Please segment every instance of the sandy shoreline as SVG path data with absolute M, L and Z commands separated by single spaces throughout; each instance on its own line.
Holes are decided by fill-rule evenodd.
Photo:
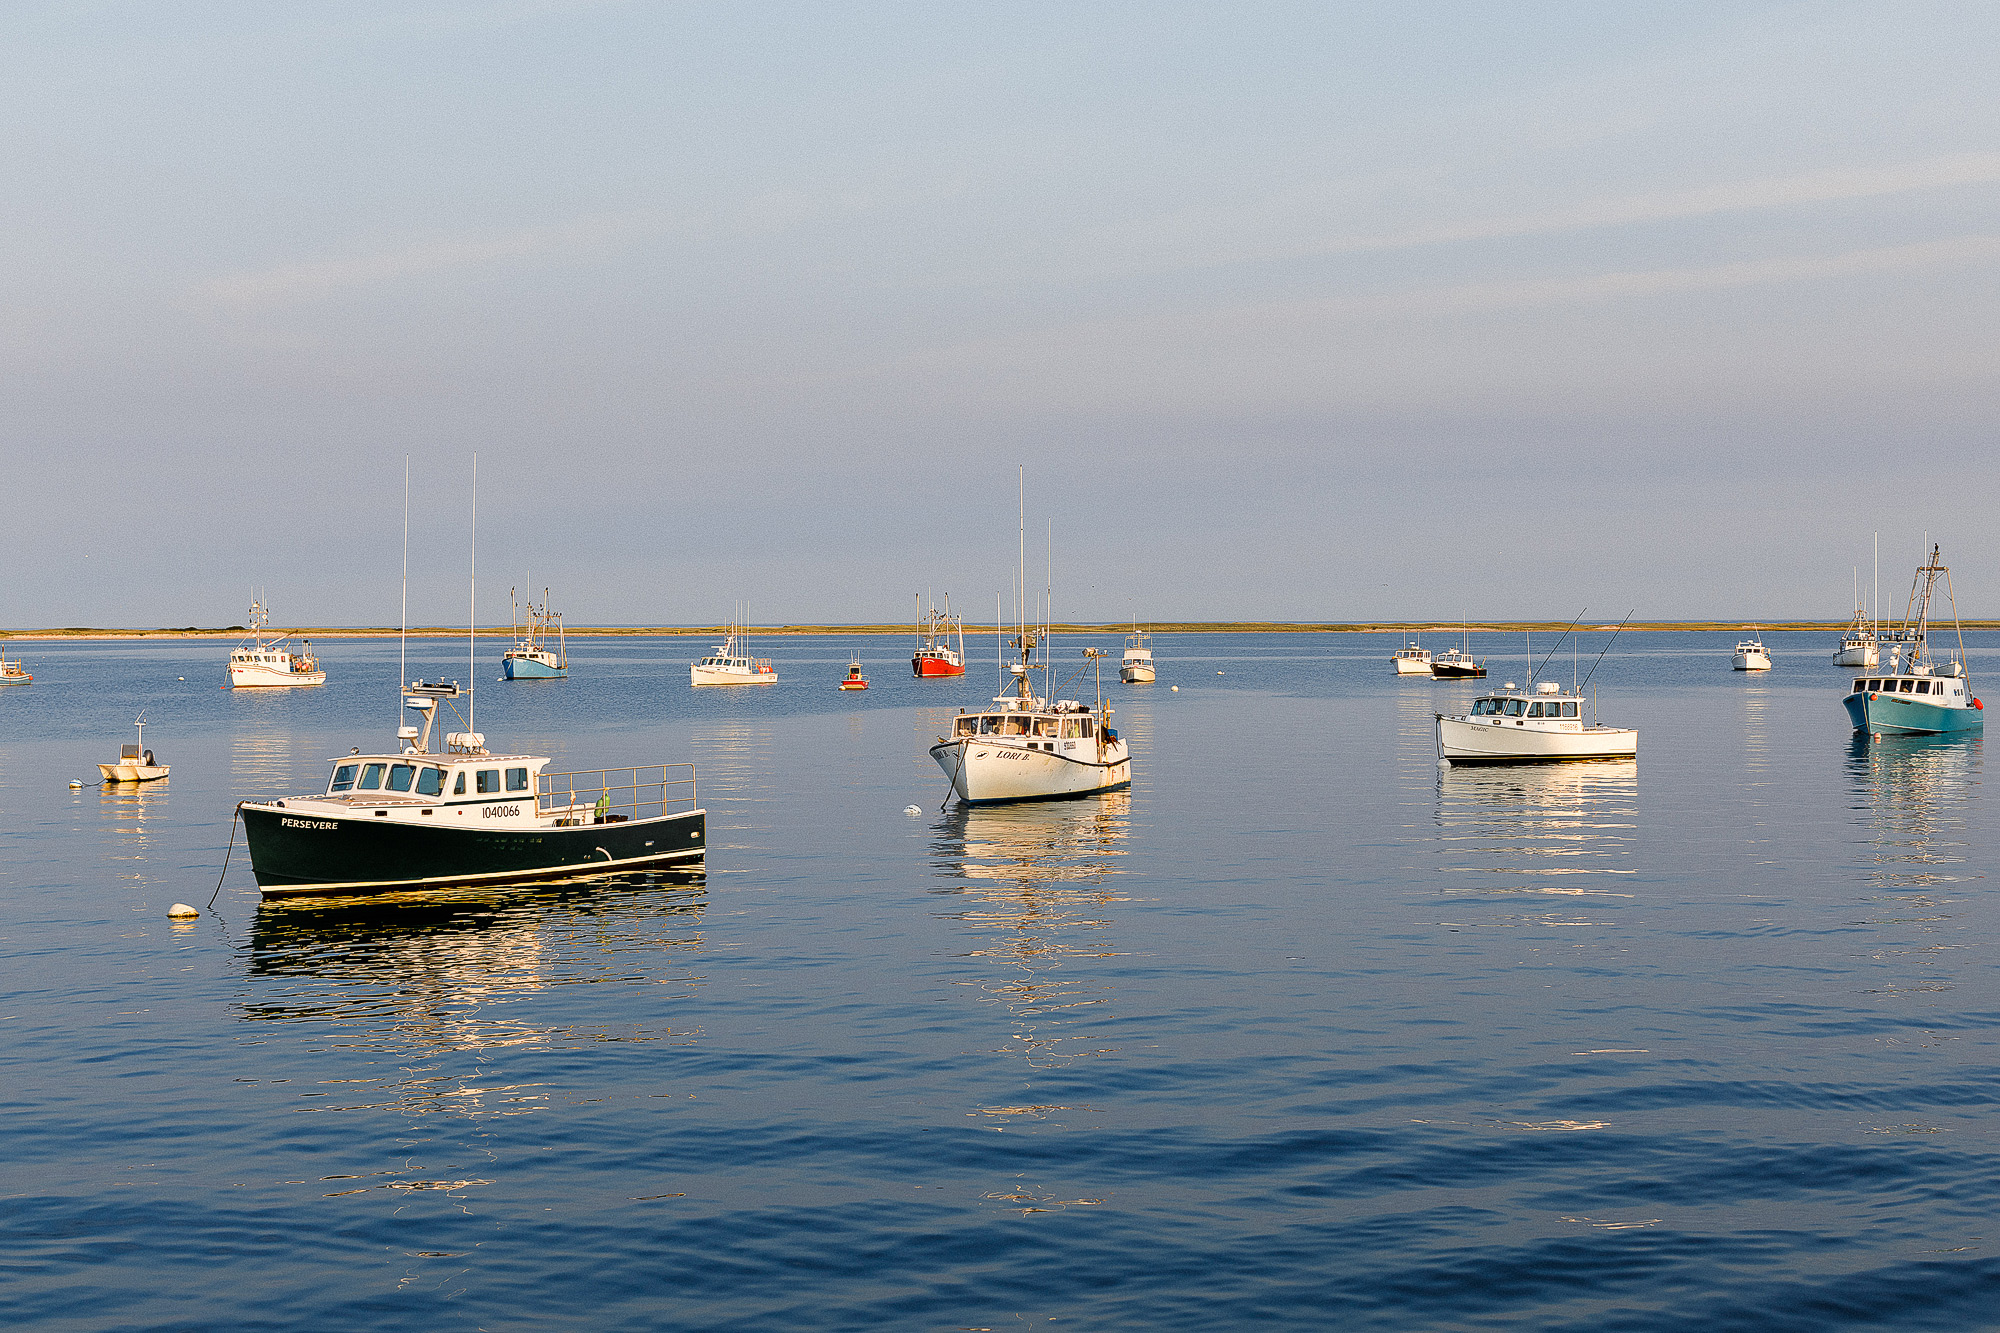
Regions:
M 1155 634 L 1260 633 L 1318 633 L 1433 636 L 1466 632 L 1482 634 L 1562 632 L 1568 622 L 1492 622 L 1446 625 L 1436 622 L 1409 624 L 1360 623 L 1182 622 L 1154 624 L 1145 628 Z M 191 640 L 240 640 L 247 634 L 242 628 L 115 629 L 81 628 L 0 631 L 0 641 Z M 795 625 L 750 627 L 749 637 L 860 635 L 916 637 L 912 626 L 911 625 Z M 580 638 L 637 637 L 722 638 L 723 627 L 570 627 L 566 634 Z M 323 640 L 396 638 L 401 631 L 394 628 L 321 627 L 278 631 L 289 636 Z M 1633 622 L 1625 627 L 1631 630 L 1705 632 L 1748 630 L 1749 623 L 1736 621 Z M 1840 633 L 1849 621 L 1760 621 L 1755 627 L 1762 631 L 1808 631 Z M 1056 635 L 1122 635 L 1130 632 L 1130 625 L 1081 624 L 1053 626 Z M 425 627 L 408 630 L 411 639 L 463 639 L 464 628 Z M 508 627 L 485 627 L 477 632 L 483 641 L 512 638 Z M 1966 630 L 2000 628 L 2000 620 L 1966 620 L 1961 623 Z M 966 639 L 993 636 L 995 627 L 966 625 Z M 1590 625 L 1585 632 L 1601 632 L 1603 625 Z

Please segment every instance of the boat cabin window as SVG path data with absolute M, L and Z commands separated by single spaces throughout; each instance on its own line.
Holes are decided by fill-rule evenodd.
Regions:
M 407 764 L 396 764 L 390 767 L 388 778 L 388 789 L 397 792 L 409 792 L 415 777 L 415 766 Z
M 1568 718 L 1575 718 L 1579 716 L 1580 708 L 1580 702 L 1566 701 L 1561 704 L 1561 716 Z
M 1853 684 L 1853 691 L 1857 693 L 1861 692 L 1866 688 L 1867 682 L 1862 679 L 1856 679 Z
M 478 794 L 497 794 L 500 790 L 500 770 L 479 770 L 477 774 L 476 786 Z
M 329 794 L 345 792 L 353 788 L 359 765 L 345 764 L 337 767 L 334 772 L 328 789 Z
M 455 795 L 461 795 L 465 794 L 466 788 L 466 775 L 464 771 L 458 771 L 452 793 Z
M 1498 712 L 1501 700 L 1489 698 L 1483 698 L 1475 701 L 1471 711 L 1471 716 L 1487 716 Z
M 1915 692 L 1920 693 L 1928 693 L 1932 692 L 1932 682 L 1927 680 L 1918 680 L 1916 684 Z
M 506 786 L 508 791 L 512 792 L 525 791 L 528 787 L 528 769 L 524 767 L 506 769 Z
M 974 717 L 961 717 L 954 719 L 954 735 L 961 736 L 968 736 L 976 734 L 978 719 Z
M 1062 721 L 1061 734 L 1064 738 L 1079 738 L 1082 734 L 1082 720 L 1077 718 L 1069 718 Z
M 379 790 L 386 765 L 382 763 L 368 763 L 364 768 L 358 784 L 359 790 Z
M 1052 718 L 1036 719 L 1034 734 L 1045 737 L 1055 737 L 1058 733 L 1058 721 Z
M 1508 699 L 1503 701 L 1503 711 L 1506 716 L 1518 717 L 1523 715 L 1526 701 L 1519 699 Z
M 1906 693 L 1914 692 L 1915 681 L 1911 679 L 1904 679 L 1899 682 L 1899 692 Z
M 434 767 L 424 767 L 419 774 L 415 786 L 416 793 L 424 796 L 435 797 L 441 794 L 444 774 L 442 770 Z

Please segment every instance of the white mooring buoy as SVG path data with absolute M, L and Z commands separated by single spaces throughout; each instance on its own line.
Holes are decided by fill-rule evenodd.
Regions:
M 80 789 L 83 785 L 82 781 L 77 779 L 71 779 L 68 784 L 71 789 Z
M 199 911 L 190 905 L 183 903 L 175 903 L 169 908 L 167 915 L 171 918 L 193 918 L 199 916 Z
M 918 816 L 922 814 L 922 808 L 914 804 L 906 807 L 903 813 L 910 816 Z
M 1170 686 L 1171 692 L 1178 692 L 1178 685 Z

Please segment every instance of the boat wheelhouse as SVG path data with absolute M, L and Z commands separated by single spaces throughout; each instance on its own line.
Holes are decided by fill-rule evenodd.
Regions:
M 943 678 L 963 676 L 965 669 L 962 619 L 949 613 L 949 597 L 947 593 L 942 609 L 933 605 L 926 616 L 920 599 L 917 632 L 918 641 L 910 662 L 916 678 Z
M 1395 673 L 1399 676 L 1412 675 L 1431 676 L 1433 656 L 1429 651 L 1413 640 L 1391 654 L 1391 660 Z
M 1740 671 L 1763 671 L 1772 669 L 1772 662 L 1768 652 L 1759 635 L 1753 633 L 1752 637 L 1738 642 L 1735 647 L 1732 662 L 1733 669 Z
M 726 626 L 726 638 L 709 655 L 690 665 L 690 678 L 692 686 L 759 684 L 774 684 L 778 678 L 770 659 L 751 657 L 748 652 L 746 637 L 739 626 Z
M 844 691 L 855 691 L 868 689 L 868 683 L 863 674 L 863 669 L 857 655 L 851 660 L 846 675 L 837 683 L 837 688 Z
M 490 752 L 480 732 L 448 732 L 442 753 L 429 749 L 436 705 L 459 696 L 456 682 L 416 682 L 406 689 L 404 702 L 423 722 L 398 728 L 398 750 L 334 758 L 324 791 L 239 805 L 256 879 L 265 898 L 367 894 L 458 886 L 520 883 L 698 863 L 705 858 L 705 813 L 698 804 L 693 768 L 682 763 L 550 774 L 547 757 Z
M 502 655 L 503 678 L 508 680 L 529 679 L 561 679 L 567 677 L 566 637 L 560 613 L 550 613 L 548 606 L 548 591 L 545 587 L 543 603 L 538 606 L 530 599 L 524 608 L 514 601 L 514 593 L 510 588 L 510 601 L 513 605 L 514 643 Z M 546 644 L 552 637 L 556 645 L 553 651 Z
M 1523 690 L 1510 680 L 1499 690 L 1477 698 L 1468 712 L 1459 716 L 1435 715 L 1439 758 L 1455 763 L 1519 763 L 1636 757 L 1638 734 L 1634 729 L 1607 727 L 1596 723 L 1590 703 L 1579 691 L 1565 691 L 1557 682 L 1543 681 Z
M 269 613 L 259 599 L 252 602 L 249 614 L 249 638 L 231 651 L 228 663 L 229 684 L 233 688 L 312 686 L 325 684 L 326 676 L 312 652 L 310 640 L 301 640 L 301 652 L 293 653 L 284 647 L 290 635 L 267 640 L 265 634 Z
M 1120 680 L 1125 683 L 1153 683 L 1156 678 L 1156 671 L 1150 643 L 1150 631 L 1140 633 L 1135 627 L 1133 633 L 1128 636 L 1120 666 Z
M 1972 692 L 1948 568 L 1940 562 L 1941 548 L 1934 544 L 1927 564 L 1917 569 L 1903 626 L 1880 639 L 1891 648 L 1886 672 L 1855 678 L 1843 704 L 1854 727 L 1871 735 L 1898 734 L 1935 734 L 1983 730 L 1983 704 Z M 1953 620 L 1955 650 L 1946 654 L 1934 654 L 1928 643 L 1931 604 L 1938 579 L 1944 578 Z

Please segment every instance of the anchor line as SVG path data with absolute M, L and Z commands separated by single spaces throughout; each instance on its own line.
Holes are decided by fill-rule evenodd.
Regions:
M 240 813 L 243 802 L 239 800 L 232 814 L 230 837 L 223 867 L 215 890 L 207 907 L 212 910 L 225 878 L 231 855 L 233 854 L 233 844 L 237 826 L 240 821 Z
M 968 746 L 966 742 L 961 742 L 958 747 L 958 755 L 953 774 L 948 781 L 947 791 L 940 804 L 940 813 L 948 807 L 952 792 L 956 789 L 956 785 L 959 775 L 962 771 L 963 763 Z

